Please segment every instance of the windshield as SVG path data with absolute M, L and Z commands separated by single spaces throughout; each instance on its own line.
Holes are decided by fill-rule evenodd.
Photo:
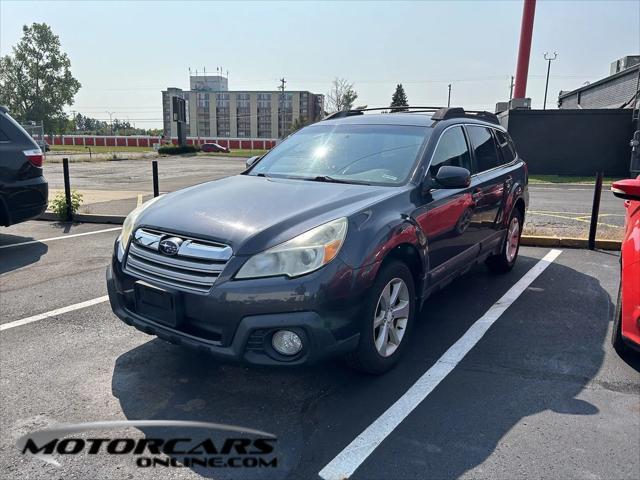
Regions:
M 406 181 L 416 160 L 419 149 L 432 130 L 426 127 L 394 125 L 325 125 L 319 124 L 308 127 L 293 135 L 269 153 L 250 171 L 249 175 L 258 175 L 326 181 L 391 185 L 397 185 Z

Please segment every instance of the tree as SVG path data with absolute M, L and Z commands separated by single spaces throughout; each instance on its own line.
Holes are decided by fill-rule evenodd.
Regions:
M 353 89 L 354 85 L 346 80 L 341 78 L 336 77 L 333 82 L 331 90 L 327 95 L 326 109 L 328 113 L 332 113 L 340 111 L 349 110 L 353 108 L 353 104 L 358 97 L 357 92 Z
M 405 107 L 409 106 L 406 94 L 402 85 L 403 84 L 397 84 L 396 89 L 392 97 L 392 100 L 390 106 L 392 112 L 407 111 L 407 108 L 396 108 L 399 107 Z
M 292 123 L 288 130 L 287 135 L 289 135 L 304 127 L 316 122 L 316 121 L 320 120 L 319 116 L 315 116 L 318 118 L 311 118 L 297 117 Z
M 69 58 L 61 49 L 59 38 L 46 23 L 34 23 L 30 26 L 23 26 L 23 36 L 17 45 L 13 47 L 12 53 L 0 58 L 0 103 L 8 106 L 12 115 L 20 122 L 33 121 L 42 122 L 46 132 L 51 132 L 55 129 L 59 129 L 66 117 L 63 111 L 64 106 L 73 104 L 74 97 L 82 85 L 71 75 Z

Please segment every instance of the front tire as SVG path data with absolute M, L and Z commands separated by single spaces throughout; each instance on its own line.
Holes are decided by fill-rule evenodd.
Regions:
M 523 224 L 523 217 L 519 210 L 514 209 L 508 224 L 507 233 L 500 252 L 496 255 L 487 258 L 486 263 L 488 267 L 492 272 L 499 273 L 505 273 L 512 270 L 516 262 L 519 250 Z
M 347 363 L 355 369 L 372 374 L 381 374 L 392 368 L 398 361 L 406 347 L 413 322 L 416 307 L 415 296 L 415 289 L 412 275 L 405 263 L 394 260 L 383 265 L 367 295 L 366 303 L 363 312 L 364 317 L 361 322 L 360 339 L 357 349 L 347 356 Z

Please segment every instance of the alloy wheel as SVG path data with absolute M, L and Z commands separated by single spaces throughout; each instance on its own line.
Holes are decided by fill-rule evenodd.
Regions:
M 383 357 L 389 357 L 397 350 L 405 334 L 411 307 L 410 302 L 409 290 L 405 282 L 399 278 L 394 278 L 384 287 L 379 298 L 375 311 L 373 325 L 374 333 L 373 337 L 377 351 Z
M 520 223 L 518 217 L 514 216 L 511 221 L 508 230 L 506 242 L 506 247 L 505 251 L 507 260 L 510 264 L 513 261 L 517 253 L 520 237 Z

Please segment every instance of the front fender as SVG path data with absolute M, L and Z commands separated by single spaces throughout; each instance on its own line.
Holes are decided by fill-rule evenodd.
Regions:
M 393 218 L 387 218 L 374 221 L 371 214 L 364 213 L 353 219 L 350 225 L 356 232 L 347 249 L 340 254 L 342 260 L 351 267 L 360 270 L 359 281 L 365 288 L 372 284 L 382 263 L 386 257 L 398 247 L 406 245 L 413 247 L 419 256 L 420 268 L 422 274 L 428 270 L 428 249 L 426 237 L 415 220 L 406 215 L 399 215 Z

